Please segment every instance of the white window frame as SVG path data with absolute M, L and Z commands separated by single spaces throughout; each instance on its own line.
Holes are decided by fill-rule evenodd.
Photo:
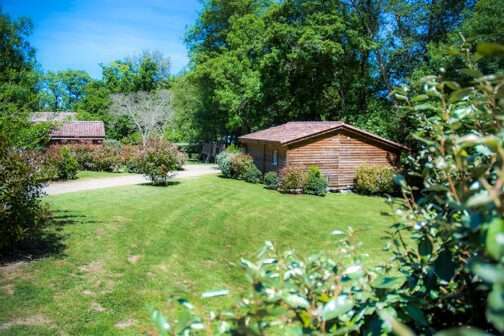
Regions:
M 277 150 L 273 150 L 272 157 L 272 164 L 273 166 L 277 166 L 278 164 L 278 152 Z

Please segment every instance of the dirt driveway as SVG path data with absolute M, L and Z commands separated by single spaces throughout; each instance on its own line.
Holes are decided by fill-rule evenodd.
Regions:
M 65 193 L 106 188 L 120 186 L 140 184 L 149 182 L 146 178 L 141 175 L 131 175 L 127 176 L 122 176 L 106 178 L 102 178 L 71 181 L 49 183 L 43 190 L 49 195 L 56 195 Z M 212 174 L 217 174 L 219 171 L 216 165 L 210 164 L 198 164 L 196 165 L 185 165 L 183 171 L 179 171 L 175 173 L 174 179 L 181 179 L 195 177 Z

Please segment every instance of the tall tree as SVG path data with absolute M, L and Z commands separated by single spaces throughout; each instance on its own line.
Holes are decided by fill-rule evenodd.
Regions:
M 123 94 L 116 94 L 112 95 L 112 104 L 110 108 L 111 115 L 125 116 L 131 119 L 134 123 L 137 130 L 141 136 L 144 147 L 149 139 L 157 134 L 159 135 L 163 133 L 166 124 L 171 115 L 171 93 L 167 90 L 158 90 L 149 92 L 142 91 Z
M 52 72 L 50 71 L 43 75 L 39 84 L 39 105 L 42 110 L 53 111 L 65 111 L 74 110 L 76 106 L 85 96 L 85 87 L 93 80 L 88 73 L 84 71 L 74 70 L 64 70 L 66 71 Z
M 30 20 L 25 18 L 14 20 L 0 10 L 0 139 L 20 147 L 36 147 L 45 140 L 48 132 L 48 127 L 33 127 L 28 120 L 28 112 L 33 111 L 37 105 L 36 85 L 38 78 L 36 66 L 35 52 L 28 40 L 32 27 Z
M 101 65 L 102 69 L 102 76 L 106 87 L 113 93 L 124 93 L 129 92 L 144 91 L 148 92 L 157 89 L 169 87 L 170 75 L 169 71 L 170 67 L 170 63 L 168 59 L 163 56 L 160 52 L 151 52 L 145 51 L 139 55 L 115 61 L 107 65 Z
M 36 105 L 36 90 L 37 74 L 35 71 L 36 64 L 35 51 L 27 40 L 32 31 L 32 24 L 30 20 L 26 18 L 12 19 L 0 10 L 0 113 L 2 114 L 33 110 Z
M 101 65 L 102 71 L 102 79 L 90 81 L 84 89 L 84 96 L 76 105 L 76 110 L 78 111 L 81 118 L 102 120 L 106 123 L 107 136 L 119 140 L 125 139 L 130 136 L 135 132 L 135 126 L 132 119 L 127 116 L 110 115 L 110 107 L 112 103 L 111 95 L 116 94 L 143 91 L 148 92 L 169 87 L 171 79 L 169 71 L 169 60 L 158 52 L 149 52 L 145 51 L 139 55 L 118 60 L 106 65 Z

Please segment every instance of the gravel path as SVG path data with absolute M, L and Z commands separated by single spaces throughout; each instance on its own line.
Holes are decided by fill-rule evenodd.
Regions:
M 128 176 L 123 176 L 106 178 L 88 179 L 80 181 L 79 180 L 73 181 L 49 183 L 44 189 L 48 195 L 56 195 L 65 193 L 106 188 L 120 186 L 133 185 L 145 183 L 149 182 L 146 178 L 141 175 L 130 175 Z M 217 174 L 219 171 L 216 165 L 206 164 L 199 164 L 197 165 L 185 165 L 183 171 L 179 171 L 175 173 L 174 179 L 179 179 L 202 176 L 212 174 Z

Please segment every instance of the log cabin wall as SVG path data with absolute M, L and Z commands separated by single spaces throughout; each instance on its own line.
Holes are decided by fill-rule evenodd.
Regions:
M 344 188 L 353 186 L 357 169 L 363 165 L 378 165 L 395 167 L 398 163 L 399 153 L 395 150 L 390 149 L 380 143 L 371 140 L 360 135 L 352 134 L 346 131 L 343 131 L 335 135 L 339 142 L 338 153 L 339 158 L 338 177 L 338 184 L 337 188 Z
M 288 166 L 306 169 L 312 165 L 318 166 L 323 174 L 328 178 L 329 186 L 332 187 L 336 187 L 338 183 L 339 154 L 338 149 L 340 145 L 338 137 L 329 135 L 328 135 L 312 139 L 289 146 L 287 153 Z
M 363 165 L 385 165 L 394 166 L 397 162 L 398 154 L 378 143 L 373 143 L 368 139 L 356 134 L 352 134 L 346 131 L 342 131 L 337 133 L 328 134 L 302 142 L 296 143 L 288 147 L 287 156 L 288 165 L 306 169 L 311 165 L 317 165 L 320 169 L 322 173 L 328 177 L 329 187 L 335 189 L 339 189 L 351 187 L 354 183 L 355 175 L 358 168 Z

